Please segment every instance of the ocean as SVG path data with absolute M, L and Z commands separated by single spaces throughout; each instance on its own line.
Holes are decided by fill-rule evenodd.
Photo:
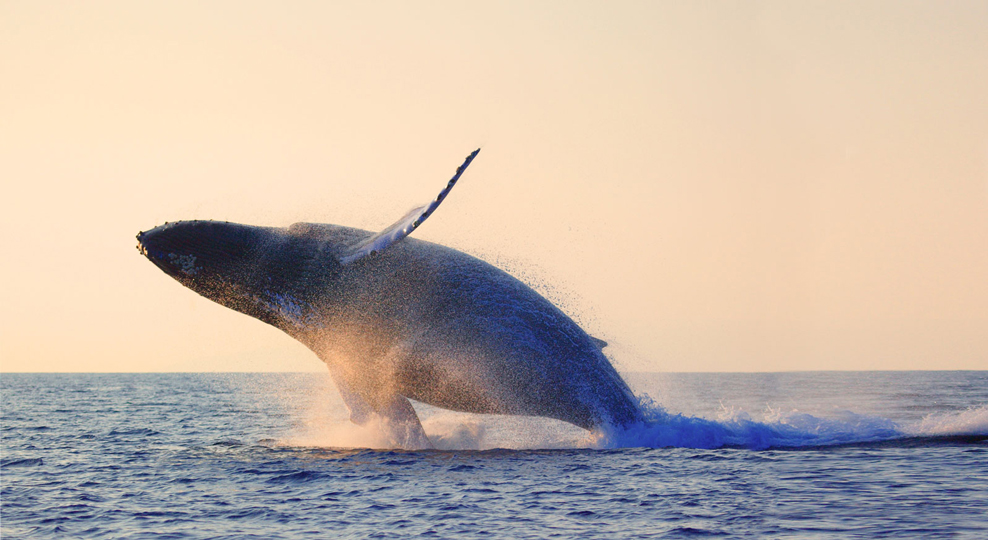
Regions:
M 378 429 L 353 427 L 329 376 L 317 373 L 210 374 L 0 374 L 2 454 L 0 458 L 0 537 L 5 538 L 227 538 L 387 538 L 420 536 L 438 538 L 988 538 L 988 372 L 823 372 L 744 374 L 631 373 L 625 376 L 647 407 L 652 423 L 621 432 L 591 434 L 566 424 L 548 419 L 459 414 L 415 404 L 436 451 L 396 451 Z

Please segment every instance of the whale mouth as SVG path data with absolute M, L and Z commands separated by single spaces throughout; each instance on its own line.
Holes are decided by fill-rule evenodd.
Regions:
M 136 235 L 137 243 L 136 248 L 141 254 L 153 262 L 155 258 L 149 248 L 145 243 L 145 237 L 147 233 L 145 231 L 141 231 Z
M 163 270 L 168 270 L 160 265 L 158 260 L 162 259 L 163 253 L 148 245 L 147 238 L 148 232 L 140 231 L 136 236 L 137 242 L 136 249 L 144 256 L 157 266 Z

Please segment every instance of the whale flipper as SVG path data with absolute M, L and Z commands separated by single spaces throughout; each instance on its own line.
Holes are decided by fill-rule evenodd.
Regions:
M 382 429 L 392 438 L 392 442 L 399 447 L 412 449 L 433 448 L 412 405 L 406 397 L 385 389 L 380 385 L 362 384 L 338 369 L 334 369 L 334 364 L 327 362 L 333 379 L 344 402 L 350 413 L 350 420 L 355 424 L 363 426 L 375 420 L 380 420 Z
M 340 257 L 340 263 L 348 264 L 368 256 L 372 256 L 394 244 L 410 234 L 427 219 L 444 200 L 463 173 L 480 151 L 479 148 L 470 154 L 456 170 L 455 174 L 435 199 L 429 203 L 413 209 L 400 219 L 387 228 L 356 245 L 347 253 Z

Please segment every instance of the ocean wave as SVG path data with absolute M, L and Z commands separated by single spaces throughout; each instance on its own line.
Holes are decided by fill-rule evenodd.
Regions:
M 21 467 L 31 467 L 43 465 L 43 458 L 26 458 L 24 459 L 11 459 L 0 462 L 0 468 Z

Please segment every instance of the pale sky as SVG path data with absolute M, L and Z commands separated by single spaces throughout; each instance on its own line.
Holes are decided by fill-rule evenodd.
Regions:
M 752 371 L 882 369 L 988 369 L 988 2 L 395 2 L 46 2 L 1 0 L 0 10 L 0 371 L 324 371 L 316 356 L 280 331 L 200 297 L 165 275 L 136 251 L 134 235 L 167 221 L 198 218 L 281 226 L 304 220 L 379 229 L 435 195 L 468 152 L 481 145 L 482 152 L 441 208 L 414 236 L 461 249 L 504 268 L 545 293 L 595 335 L 606 339 L 618 369 L 654 371 Z

